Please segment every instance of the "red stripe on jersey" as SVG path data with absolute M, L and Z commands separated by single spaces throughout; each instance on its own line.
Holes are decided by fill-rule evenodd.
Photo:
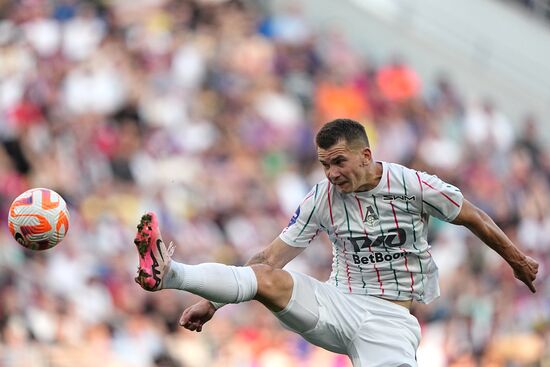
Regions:
M 415 172 L 418 179 L 419 184 L 421 192 L 422 194 L 423 188 L 422 182 L 418 173 L 419 172 Z
M 422 180 L 421 180 L 419 175 L 418 172 L 415 172 L 418 179 L 419 184 L 421 192 L 421 194 L 423 193 L 423 189 Z M 427 251 L 430 256 L 431 258 L 432 256 L 432 255 L 429 250 Z M 421 221 L 424 222 L 424 219 L 422 215 L 421 217 Z
M 425 181 L 421 181 L 425 184 L 432 189 L 436 191 L 446 198 L 451 202 L 457 207 L 460 207 L 460 205 L 454 201 L 454 200 L 444 193 L 439 190 L 435 188 Z
M 421 197 L 423 196 L 423 186 L 420 178 L 418 172 L 415 172 L 418 179 L 420 189 Z M 421 222 L 424 223 L 424 218 L 422 214 L 420 217 L 421 218 Z
M 311 192 L 308 196 L 307 195 L 305 199 L 304 197 L 304 201 L 303 199 L 301 206 L 302 205 L 311 197 L 315 194 L 315 191 Z
M 421 196 L 423 196 L 423 187 L 421 179 L 417 171 L 416 173 L 415 171 L 419 184 Z
M 346 243 L 344 240 L 343 245 L 343 252 L 346 268 L 347 279 L 348 283 L 348 287 L 349 293 L 352 293 L 351 281 L 351 277 L 349 269 L 349 265 L 346 252 Z
M 328 182 L 327 192 L 329 211 L 330 213 L 331 223 L 334 227 L 334 220 L 332 211 L 331 194 L 330 196 L 331 185 L 329 180 Z M 338 232 L 336 228 L 334 228 L 334 234 L 338 239 Z M 335 245 L 336 253 L 336 259 L 338 263 L 338 249 Z M 338 284 L 338 269 L 335 277 L 336 284 Z M 348 263 L 344 251 L 344 257 L 347 267 Z M 348 275 L 348 285 L 350 280 Z M 337 267 L 338 268 L 338 264 Z
M 413 287 L 414 285 L 414 278 L 412 272 L 410 272 L 408 265 L 408 260 L 406 254 L 405 257 L 404 255 L 406 271 L 408 271 L 409 272 L 411 280 L 411 292 L 414 293 Z M 398 219 L 397 218 L 395 208 L 393 204 L 394 203 L 390 201 L 390 206 L 391 206 L 396 228 L 399 229 Z M 388 193 L 390 193 L 390 169 L 389 171 L 388 169 L 387 174 Z M 402 240 L 398 230 L 398 236 L 400 240 L 401 243 Z M 401 246 L 400 249 L 403 252 L 405 252 L 403 248 Z
M 390 206 L 391 206 L 394 219 L 396 226 L 397 229 L 399 229 L 398 219 L 397 218 L 394 206 L 392 201 L 390 201 Z M 390 170 L 388 170 L 387 173 L 387 179 L 388 193 L 390 193 Z M 402 241 L 402 240 L 398 231 L 398 234 L 400 242 Z
M 320 229 L 317 229 L 314 235 L 309 239 L 308 244 L 312 242 L 316 237 L 320 231 Z
M 413 290 L 414 284 L 414 278 L 412 272 L 411 273 L 408 268 L 408 263 L 407 254 L 404 255 L 405 263 L 405 264 L 407 271 L 409 271 L 410 277 L 411 279 L 411 292 L 414 293 L 414 288 Z
M 397 229 L 399 229 L 398 219 L 397 218 L 395 208 L 392 202 L 390 202 L 390 206 L 391 206 L 394 219 L 395 224 Z M 398 230 L 398 236 L 401 243 L 402 240 L 400 236 L 399 231 Z
M 380 273 L 376 265 L 376 263 L 373 264 L 377 275 L 377 277 L 381 291 L 382 291 L 382 295 L 384 295 L 384 290 L 382 282 L 380 277 Z M 361 203 L 360 202 L 359 198 L 355 195 L 355 199 L 356 199 L 358 204 L 361 216 L 361 218 L 364 218 L 364 216 Z M 364 225 L 363 224 L 363 229 L 366 236 L 368 237 L 368 233 Z M 369 250 L 372 254 L 372 250 L 370 242 L 369 245 Z

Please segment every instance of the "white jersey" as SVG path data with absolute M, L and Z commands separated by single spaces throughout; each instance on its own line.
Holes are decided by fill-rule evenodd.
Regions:
M 373 295 L 395 300 L 414 299 L 423 303 L 428 303 L 439 296 L 438 269 L 429 251 L 430 247 L 427 241 L 428 216 L 434 216 L 445 221 L 454 221 L 463 203 L 463 196 L 459 189 L 442 181 L 438 177 L 393 163 L 381 162 L 383 167 L 382 179 L 374 189 L 363 192 L 341 193 L 326 179 L 316 184 L 297 209 L 287 226 L 279 236 L 289 246 L 307 247 L 321 230 L 327 233 L 333 245 L 333 258 L 332 271 L 328 282 L 349 293 Z

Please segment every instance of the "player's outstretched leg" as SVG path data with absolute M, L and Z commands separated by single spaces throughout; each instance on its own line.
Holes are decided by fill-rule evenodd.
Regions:
M 156 291 L 161 289 L 163 285 L 163 280 L 170 267 L 171 257 L 176 246 L 171 242 L 167 248 L 162 240 L 155 213 L 150 212 L 143 215 L 137 227 L 138 230 L 134 242 L 137 248 L 139 255 L 139 262 L 138 273 L 135 281 L 145 289 L 151 291 Z
M 224 303 L 237 303 L 252 300 L 257 293 L 258 283 L 254 270 L 250 266 L 238 267 L 215 263 L 206 263 L 195 265 L 189 265 L 176 262 L 171 259 L 175 246 L 171 244 L 167 248 L 161 238 L 157 219 L 155 213 L 149 212 L 142 216 L 134 242 L 139 254 L 139 263 L 138 274 L 135 280 L 143 289 L 150 291 L 157 291 L 161 289 L 177 289 L 187 291 L 212 301 Z

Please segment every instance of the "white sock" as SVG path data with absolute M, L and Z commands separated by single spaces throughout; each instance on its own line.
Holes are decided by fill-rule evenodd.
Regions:
M 172 260 L 170 265 L 170 269 L 163 280 L 163 289 L 178 289 L 187 291 L 200 296 L 214 302 L 229 303 L 237 303 L 252 300 L 257 291 L 257 280 L 254 272 L 251 267 L 239 267 L 226 265 L 215 263 L 205 263 L 197 265 L 188 265 L 176 262 Z

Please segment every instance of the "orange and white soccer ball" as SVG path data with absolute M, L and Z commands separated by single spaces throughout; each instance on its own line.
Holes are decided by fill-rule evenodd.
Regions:
M 35 188 L 26 191 L 17 197 L 10 206 L 8 220 L 8 226 L 10 232 L 18 243 L 27 248 L 33 250 L 45 250 L 53 247 L 63 240 L 69 228 L 69 214 L 65 201 L 59 194 L 52 190 L 44 188 Z

